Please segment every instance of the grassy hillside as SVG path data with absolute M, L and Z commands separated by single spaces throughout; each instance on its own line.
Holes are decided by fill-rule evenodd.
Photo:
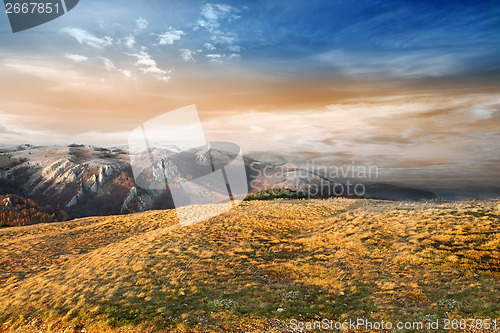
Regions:
M 205 222 L 186 227 L 177 226 L 174 211 L 155 211 L 125 216 L 85 218 L 66 222 L 1 229 L 0 235 L 0 331 L 51 332 L 196 331 L 291 331 L 287 326 L 291 318 L 305 321 L 328 319 L 335 320 L 363 317 L 373 320 L 432 321 L 439 318 L 496 318 L 500 321 L 500 203 L 496 201 L 474 201 L 447 203 L 417 203 L 346 199 L 294 200 L 247 201 L 231 211 Z

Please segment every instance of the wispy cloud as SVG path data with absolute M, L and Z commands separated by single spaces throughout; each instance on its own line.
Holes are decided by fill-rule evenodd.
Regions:
M 238 55 L 240 54 L 233 53 L 231 54 L 207 54 L 206 57 L 208 58 L 210 62 L 215 63 L 221 64 L 228 60 L 241 57 Z
M 225 34 L 219 31 L 218 31 L 211 36 L 212 45 L 216 44 L 223 45 L 232 45 L 236 42 L 237 34 L 233 33 L 225 33 Z
M 131 34 L 127 35 L 129 36 L 119 39 L 119 43 L 124 45 L 128 47 L 129 48 L 133 48 L 136 42 L 135 37 Z
M 169 27 L 167 31 L 162 33 L 156 34 L 157 37 L 160 45 L 173 45 L 175 41 L 176 41 L 180 40 L 182 35 L 186 34 L 181 30 L 178 30 L 171 27 Z
M 204 43 L 204 47 L 208 51 L 214 52 L 206 56 L 211 62 L 222 63 L 226 60 L 238 57 L 242 47 L 237 45 L 238 39 L 238 33 L 231 31 L 224 30 L 224 23 L 228 23 L 239 19 L 242 9 L 237 8 L 226 4 L 210 4 L 210 3 L 203 6 L 200 13 L 200 17 L 196 23 L 194 30 L 203 29 L 210 33 L 210 41 Z
M 456 73 L 460 68 L 460 64 L 466 60 L 467 54 L 459 55 L 451 53 L 438 51 L 428 50 L 415 51 L 410 53 L 404 52 L 394 52 L 372 51 L 369 55 L 365 52 L 358 52 L 335 49 L 330 51 L 321 53 L 311 57 L 312 63 L 319 63 L 323 69 L 327 66 L 332 70 L 349 76 L 378 75 L 398 77 L 418 77 L 429 76 L 431 77 Z
M 110 59 L 102 57 L 101 59 L 103 60 L 104 64 L 104 69 L 110 71 L 117 71 L 123 74 L 125 77 L 130 78 L 132 77 L 132 75 L 131 71 L 118 68 L 116 66 Z
M 76 54 L 72 54 L 66 53 L 65 52 L 64 57 L 78 63 L 80 62 L 84 62 L 88 60 L 88 57 Z
M 171 77 L 167 75 L 170 71 L 163 70 L 158 67 L 156 61 L 147 53 L 147 48 L 143 47 L 138 53 L 126 53 L 127 55 L 132 56 L 137 58 L 135 64 L 143 73 L 148 74 L 152 74 L 159 79 L 164 81 L 168 81 Z
M 3 66 L 9 70 L 37 77 L 49 81 L 58 83 L 69 82 L 74 84 L 85 81 L 85 75 L 77 71 L 65 67 L 57 66 L 55 62 L 51 60 L 34 57 L 27 58 L 5 59 Z
M 181 57 L 184 61 L 188 62 L 189 61 L 196 61 L 194 57 L 194 55 L 200 51 L 202 50 L 193 51 L 188 49 L 179 49 L 179 50 L 181 53 Z
M 209 61 L 216 63 L 222 63 L 222 55 L 220 54 L 209 54 L 205 56 L 209 59 Z
M 214 44 L 210 43 L 205 43 L 204 46 L 207 50 L 212 51 L 216 50 L 216 48 Z
M 139 17 L 139 18 L 135 20 L 136 24 L 137 27 L 136 32 L 138 32 L 142 31 L 146 29 L 149 23 L 149 21 L 141 17 Z
M 72 37 L 76 39 L 79 44 L 89 46 L 98 49 L 102 49 L 107 46 L 111 45 L 113 40 L 111 37 L 107 36 L 100 38 L 85 30 L 79 28 L 73 27 L 66 27 L 61 30 L 66 33 Z
M 227 4 L 206 4 L 201 11 L 201 18 L 197 22 L 196 28 L 204 28 L 210 32 L 214 32 L 221 25 L 221 21 L 232 21 L 241 17 L 237 14 L 241 11 Z

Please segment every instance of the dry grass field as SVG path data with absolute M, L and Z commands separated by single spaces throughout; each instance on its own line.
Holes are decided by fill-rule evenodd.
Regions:
M 246 201 L 231 211 L 202 223 L 181 227 L 177 225 L 174 211 L 152 211 L 133 215 L 85 218 L 66 222 L 0 229 L 0 332 L 291 332 L 290 320 L 312 321 L 326 318 L 339 321 L 361 317 L 373 320 L 430 321 L 446 318 L 497 318 L 500 326 L 500 203 L 496 200 L 432 203 L 400 202 L 336 198 L 325 200 L 294 200 Z

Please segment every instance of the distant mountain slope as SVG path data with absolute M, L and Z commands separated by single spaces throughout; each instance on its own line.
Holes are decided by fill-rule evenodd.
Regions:
M 179 227 L 173 210 L 153 211 L 129 215 L 83 218 L 63 223 L 0 229 L 0 332 L 82 332 L 93 333 L 128 332 L 297 332 L 290 320 L 311 321 L 328 320 L 337 321 L 364 318 L 371 322 L 390 321 L 395 325 L 397 321 L 427 324 L 437 320 L 471 318 L 497 318 L 500 310 L 500 232 L 498 223 L 500 204 L 498 200 L 435 203 L 403 202 L 335 198 L 326 200 L 296 200 L 246 201 L 234 209 L 212 219 L 186 227 Z M 459 332 L 483 332 L 469 327 Z M 207 207 L 193 207 L 193 215 Z M 410 331 L 435 332 L 426 328 Z M 349 332 L 367 332 L 360 329 Z

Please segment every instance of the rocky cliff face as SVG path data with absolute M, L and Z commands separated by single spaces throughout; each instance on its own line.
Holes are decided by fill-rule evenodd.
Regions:
M 12 150 L 4 150 L 0 157 L 0 191 L 4 193 L 13 193 L 37 200 L 37 201 L 68 212 L 73 216 L 117 214 L 129 212 L 127 205 L 123 205 L 125 199 L 135 184 L 131 176 L 130 167 L 127 163 L 127 156 L 123 151 L 118 149 L 114 151 L 74 146 L 76 147 L 53 147 L 47 148 L 23 147 Z M 129 204 L 133 205 L 133 200 L 129 199 Z

